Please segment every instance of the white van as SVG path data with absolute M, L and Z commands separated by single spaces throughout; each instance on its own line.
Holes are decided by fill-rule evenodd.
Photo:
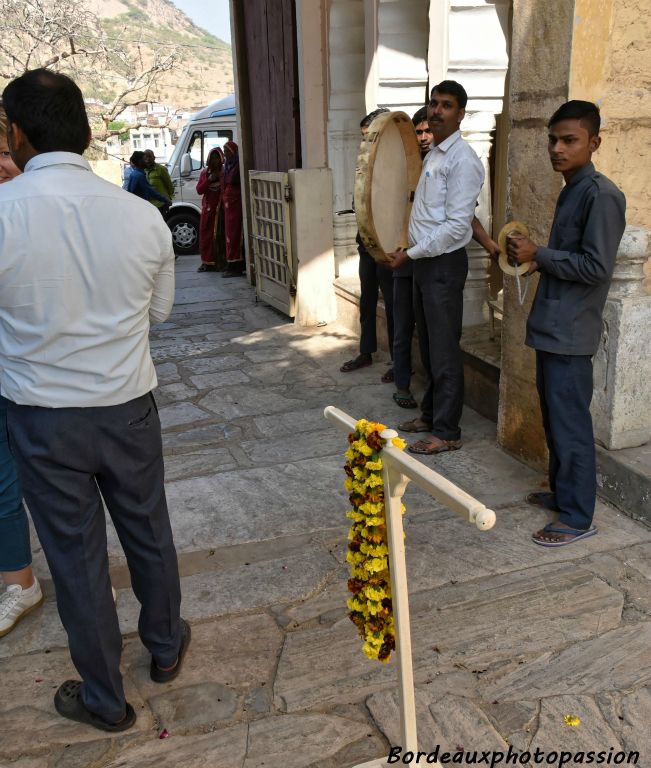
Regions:
M 237 140 L 236 127 L 235 96 L 230 95 L 209 105 L 200 111 L 194 114 L 181 133 L 167 166 L 174 184 L 175 194 L 167 221 L 173 237 L 175 253 L 180 254 L 197 254 L 199 245 L 199 222 L 201 207 L 201 196 L 196 193 L 196 185 L 210 150 L 216 146 L 223 147 L 228 140 Z

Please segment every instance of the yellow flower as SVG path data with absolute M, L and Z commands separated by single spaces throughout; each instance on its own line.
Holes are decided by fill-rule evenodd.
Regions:
M 381 471 L 383 468 L 383 464 L 381 458 L 376 461 L 367 461 L 365 466 L 367 470 L 372 471 Z
M 373 451 L 368 444 L 360 440 L 357 440 L 352 445 L 352 449 L 360 453 L 365 456 L 369 456 L 372 455 Z
M 563 719 L 565 724 L 572 727 L 577 727 L 580 725 L 581 721 L 579 717 L 575 715 L 571 714 L 566 714 Z
M 384 528 L 377 526 L 370 526 L 362 528 L 361 533 L 362 536 L 369 541 L 376 544 L 383 543 L 384 541 Z
M 385 591 L 382 587 L 366 586 L 363 590 L 364 594 L 368 599 L 380 602 L 387 596 Z
M 371 557 L 365 560 L 364 567 L 369 573 L 379 573 L 387 568 L 387 562 L 385 558 L 377 558 Z M 359 553 L 355 553 L 363 558 L 364 556 Z
M 365 655 L 370 659 L 377 659 L 378 657 L 380 647 L 374 647 L 368 643 L 364 643 L 362 649 Z
M 371 557 L 386 557 L 388 554 L 388 547 L 384 544 L 375 545 L 369 543 L 363 542 L 360 547 L 361 552 L 370 556 Z
M 346 558 L 347 562 L 353 565 L 359 565 L 363 563 L 367 558 L 360 552 L 353 552 L 349 550 L 347 553 Z
M 359 511 L 364 513 L 369 516 L 373 516 L 375 517 L 381 514 L 384 510 L 384 505 L 381 503 L 377 503 L 365 502 L 358 507 Z
M 392 443 L 393 445 L 401 450 L 404 450 L 407 444 L 406 441 L 399 437 L 397 437 L 392 439 Z

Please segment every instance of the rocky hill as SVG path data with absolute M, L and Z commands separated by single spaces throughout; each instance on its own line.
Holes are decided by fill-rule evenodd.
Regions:
M 160 53 L 177 49 L 181 61 L 171 70 L 163 74 L 159 83 L 149 98 L 185 109 L 193 109 L 234 91 L 231 46 L 197 26 L 169 0 L 81 0 L 98 16 L 107 35 L 123 45 L 145 65 L 152 59 L 154 50 Z M 113 97 L 110 73 L 86 94 L 109 102 Z

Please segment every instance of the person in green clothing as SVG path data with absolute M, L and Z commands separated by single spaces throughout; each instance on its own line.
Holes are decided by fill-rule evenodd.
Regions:
M 145 172 L 149 184 L 158 192 L 171 200 L 174 196 L 174 186 L 166 166 L 161 164 L 156 163 L 154 152 L 148 148 L 144 153 Z M 149 201 L 159 209 L 164 219 L 166 218 L 171 206 L 153 198 Z

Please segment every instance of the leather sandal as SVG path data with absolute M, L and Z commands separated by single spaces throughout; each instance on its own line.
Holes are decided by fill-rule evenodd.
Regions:
M 420 440 L 412 445 L 408 446 L 408 451 L 414 454 L 423 455 L 432 455 L 457 450 L 461 448 L 463 444 L 461 440 L 445 440 L 435 437 L 431 440 Z
M 419 417 L 402 423 L 398 425 L 398 429 L 402 431 L 412 433 L 431 432 L 432 425 L 422 421 Z

